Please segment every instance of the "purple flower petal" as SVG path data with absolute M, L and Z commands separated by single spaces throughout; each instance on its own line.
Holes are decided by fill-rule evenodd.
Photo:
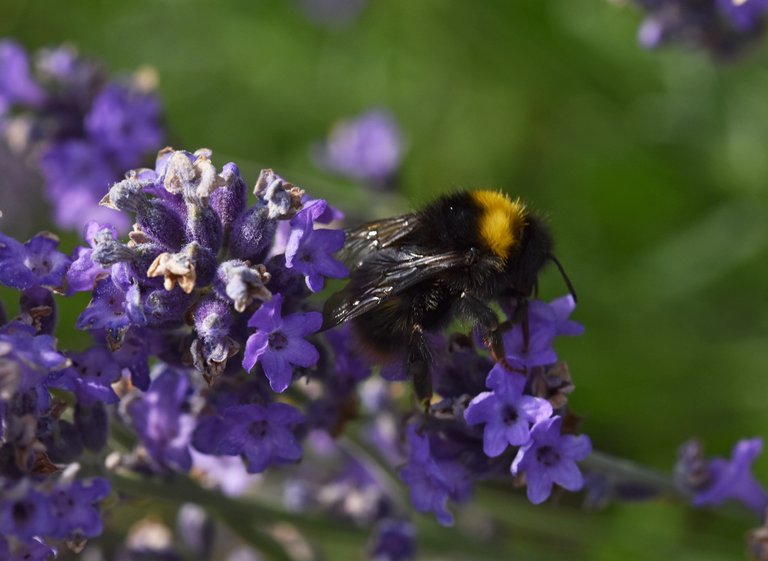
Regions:
M 248 371 L 252 370 L 255 365 L 268 349 L 269 343 L 269 335 L 264 332 L 256 332 L 247 339 L 242 365 Z
M 551 493 L 553 483 L 549 474 L 545 472 L 529 472 L 526 479 L 527 485 L 527 497 L 532 504 L 540 504 L 546 500 Z
M 473 425 L 487 422 L 492 419 L 496 412 L 497 408 L 497 398 L 493 392 L 483 392 L 472 399 L 465 412 L 465 419 L 468 424 Z
M 271 352 L 267 352 L 260 358 L 260 363 L 270 383 L 270 387 L 277 393 L 281 393 L 286 390 L 292 380 L 292 369 L 288 360 L 282 353 Z

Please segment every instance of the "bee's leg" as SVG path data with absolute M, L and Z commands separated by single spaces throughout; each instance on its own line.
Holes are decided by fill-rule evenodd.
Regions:
M 499 321 L 495 312 L 486 304 L 481 300 L 467 292 L 463 292 L 460 297 L 458 303 L 458 313 L 472 321 L 481 328 L 482 332 L 483 342 L 488 349 L 494 361 L 499 362 L 504 360 L 504 352 Z
M 422 328 L 421 324 L 415 324 L 412 330 L 407 353 L 407 361 L 406 370 L 412 376 L 416 397 L 419 404 L 423 407 L 426 414 L 428 415 L 432 394 L 432 381 L 430 365 L 431 359 L 431 353 Z
M 483 331 L 483 342 L 488 349 L 494 361 L 501 364 L 510 371 L 521 371 L 508 363 L 505 356 L 502 334 L 505 330 L 518 323 L 522 323 L 524 343 L 526 350 L 529 344 L 528 299 L 522 296 L 516 296 L 516 305 L 509 320 L 499 324 L 496 313 L 481 300 L 467 293 L 462 293 L 459 302 L 459 312 L 475 322 Z
M 528 309 L 528 298 L 519 298 L 515 310 L 513 318 L 514 323 L 520 323 L 521 325 L 523 337 L 523 344 L 524 352 L 528 353 L 530 341 L 530 327 Z

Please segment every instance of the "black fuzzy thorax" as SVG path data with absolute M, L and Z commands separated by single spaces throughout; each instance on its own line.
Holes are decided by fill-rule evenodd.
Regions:
M 480 208 L 468 192 L 457 192 L 438 199 L 425 207 L 417 213 L 418 225 L 411 234 L 403 239 L 403 245 L 410 244 L 420 247 L 429 248 L 436 253 L 447 251 L 466 251 L 473 247 L 478 248 L 483 246 L 478 230 L 481 213 Z

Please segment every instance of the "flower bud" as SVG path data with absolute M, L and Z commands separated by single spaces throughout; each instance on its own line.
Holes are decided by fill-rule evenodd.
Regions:
M 276 228 L 276 220 L 269 218 L 269 208 L 265 205 L 256 205 L 244 213 L 233 225 L 230 241 L 230 251 L 233 257 L 256 263 L 262 262 L 272 241 Z

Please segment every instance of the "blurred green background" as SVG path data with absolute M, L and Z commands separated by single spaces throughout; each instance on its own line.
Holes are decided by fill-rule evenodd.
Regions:
M 199 2 L 178 0 L 88 1 L 71 2 L 2 0 L 0 35 L 14 37 L 30 49 L 69 41 L 84 54 L 101 58 L 112 71 L 131 71 L 143 64 L 157 68 L 171 136 L 177 148 L 211 147 L 216 165 L 236 160 L 252 185 L 260 167 L 267 166 L 355 216 L 382 216 L 401 211 L 457 186 L 500 186 L 549 216 L 561 258 L 581 297 L 575 317 L 587 327 L 585 336 L 560 342 L 560 356 L 568 361 L 577 389 L 571 400 L 596 448 L 669 471 L 679 443 L 694 435 L 704 438 L 709 452 L 727 456 L 737 438 L 763 435 L 768 418 L 765 377 L 768 372 L 768 226 L 768 121 L 766 49 L 726 67 L 715 66 L 704 54 L 674 48 L 647 53 L 634 42 L 640 15 L 632 8 L 601 0 L 370 0 L 357 19 L 343 26 L 322 27 L 311 22 L 293 0 Z M 509 507 L 497 501 L 492 505 L 508 523 L 510 559 L 729 560 L 743 558 L 743 532 L 757 524 L 744 513 L 726 517 L 671 504 L 619 505 L 594 514 L 557 506 L 527 507 L 522 500 Z M 374 106 L 390 107 L 403 128 L 409 146 L 400 176 L 399 197 L 377 197 L 352 183 L 317 170 L 308 152 L 335 121 Z M 555 270 L 543 275 L 542 294 L 549 299 L 565 292 Z M 767 461 L 758 461 L 757 472 L 768 478 Z

